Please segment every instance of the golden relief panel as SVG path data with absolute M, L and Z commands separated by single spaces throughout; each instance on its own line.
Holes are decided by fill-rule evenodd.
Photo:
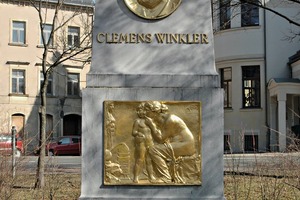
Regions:
M 166 17 L 173 13 L 178 7 L 180 5 L 181 1 L 182 0 L 124 0 L 124 1 L 126 5 L 132 12 L 140 17 L 147 19 L 158 19 Z
M 201 185 L 201 102 L 173 101 L 104 101 L 104 161 L 104 185 Z

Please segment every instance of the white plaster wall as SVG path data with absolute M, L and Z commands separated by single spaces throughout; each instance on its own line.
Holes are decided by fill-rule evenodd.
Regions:
M 254 60 L 247 59 L 232 61 L 222 62 L 217 62 L 218 69 L 227 67 L 231 67 L 232 71 L 232 108 L 228 109 L 224 109 L 224 130 L 230 130 L 231 134 L 231 140 L 232 150 L 235 152 L 243 152 L 243 145 L 242 136 L 245 130 L 258 130 L 260 134 L 259 135 L 259 147 L 260 151 L 266 151 L 266 131 L 265 124 L 266 126 L 265 103 L 265 97 L 266 91 L 264 83 L 265 83 L 264 78 L 264 63 L 263 59 L 252 59 Z M 256 109 L 243 109 L 242 100 L 243 102 L 242 91 L 242 66 L 250 66 L 252 65 L 259 65 L 260 69 L 261 85 L 260 84 L 261 92 L 261 107 Z
M 215 53 L 217 62 L 222 61 L 226 61 L 239 59 L 243 59 L 262 58 L 264 54 L 263 35 L 263 29 L 261 25 L 256 27 L 242 28 L 235 28 L 221 31 L 215 34 L 214 38 L 215 44 Z
M 286 38 L 293 35 L 290 31 L 296 32 L 300 33 L 300 27 L 296 27 L 290 24 L 285 20 L 269 12 L 266 12 L 266 45 L 267 43 L 266 50 L 267 74 L 267 81 L 273 78 L 291 78 L 291 73 L 290 69 L 287 65 L 289 57 L 295 54 L 299 50 L 300 46 L 300 42 L 297 38 L 291 41 Z M 275 10 L 287 16 L 291 17 L 293 19 L 298 13 L 298 18 L 299 20 L 299 15 L 300 5 L 292 7 L 284 8 L 276 6 Z M 300 20 L 297 21 L 300 22 Z
M 242 131 L 248 129 L 259 130 L 259 145 L 261 152 L 266 149 L 268 137 L 267 132 L 269 131 L 267 127 L 268 123 L 267 121 L 271 116 L 266 117 L 266 113 L 269 108 L 266 108 L 266 100 L 270 105 L 266 88 L 267 82 L 272 78 L 291 78 L 291 69 L 287 66 L 288 58 L 296 53 L 299 49 L 300 45 L 300 41 L 297 39 L 291 42 L 283 39 L 290 34 L 290 29 L 299 33 L 300 29 L 288 23 L 288 22 L 269 12 L 260 9 L 260 26 L 254 27 L 240 27 L 239 14 L 234 18 L 231 25 L 231 29 L 224 30 L 216 33 L 214 38 L 215 44 L 215 48 L 216 64 L 217 68 L 232 67 L 232 109 L 225 110 L 224 115 L 225 121 L 225 130 L 231 130 L 232 139 L 234 151 L 241 151 L 242 149 L 240 138 Z M 260 65 L 261 69 L 261 109 L 242 109 L 242 79 L 241 66 L 246 65 Z M 272 6 L 273 9 L 293 18 L 299 11 L 299 6 L 283 4 L 282 1 L 266 1 L 268 6 Z M 298 68 L 294 66 L 295 75 Z M 264 19 L 264 11 L 266 15 L 266 19 Z M 266 46 L 263 45 L 266 41 Z

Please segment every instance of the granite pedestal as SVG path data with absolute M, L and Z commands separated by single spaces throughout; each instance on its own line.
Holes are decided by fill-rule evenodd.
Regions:
M 158 20 L 145 20 L 132 13 L 126 6 L 122 0 L 98 0 L 95 10 L 95 17 L 92 66 L 87 78 L 87 88 L 83 90 L 82 143 L 82 182 L 80 199 L 224 199 L 223 188 L 223 91 L 219 86 L 219 81 L 214 62 L 213 39 L 211 21 L 210 1 L 182 0 L 181 4 L 176 11 L 166 18 Z M 120 101 L 144 101 L 148 100 L 167 101 L 201 101 L 202 109 L 202 123 L 201 166 L 202 186 L 156 186 L 152 185 L 144 186 L 123 185 L 119 186 L 108 186 L 103 184 L 104 170 L 104 128 L 104 108 L 102 103 L 107 100 Z M 156 33 L 179 34 L 206 34 L 208 42 L 203 44 L 179 43 L 159 43 L 155 38 Z M 148 43 L 110 43 L 96 37 L 100 33 L 107 34 L 115 33 L 119 34 L 140 33 L 151 34 L 153 40 Z

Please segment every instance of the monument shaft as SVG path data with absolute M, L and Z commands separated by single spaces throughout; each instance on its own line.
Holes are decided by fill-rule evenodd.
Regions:
M 215 67 L 211 16 L 209 0 L 198 1 L 146 0 L 99 0 L 96 4 L 93 46 L 93 56 L 91 69 L 87 76 L 87 87 L 83 92 L 82 178 L 81 199 L 115 199 L 119 198 L 126 199 L 223 199 L 223 97 Z

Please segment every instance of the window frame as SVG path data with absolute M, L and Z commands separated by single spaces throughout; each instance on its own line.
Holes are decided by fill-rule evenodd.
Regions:
M 220 69 L 221 83 L 221 88 L 225 89 L 224 90 L 224 108 L 232 108 L 232 67 L 225 67 Z M 229 70 L 230 68 L 230 79 L 226 79 L 225 81 L 225 75 L 224 77 L 225 70 Z M 227 102 L 226 100 L 227 98 Z
M 44 36 L 46 44 L 46 46 L 50 38 L 50 46 L 54 46 L 52 45 L 54 44 L 53 37 L 54 39 L 53 34 L 51 38 L 50 37 L 53 26 L 53 25 L 48 23 L 44 23 L 43 26 L 43 30 L 41 30 L 40 41 L 40 45 L 44 45 L 43 44 L 42 34 L 48 33 L 45 35 Z M 49 30 L 44 27 L 48 27 L 51 29 Z
M 241 6 L 241 27 L 258 26 L 259 26 L 259 7 L 251 4 L 246 3 L 242 3 Z
M 252 134 L 254 135 L 244 135 L 244 151 L 247 152 L 257 152 L 259 148 L 259 137 L 260 136 Z
M 48 84 L 46 94 L 48 96 L 54 96 L 54 83 L 53 74 L 52 72 L 49 76 L 48 80 Z M 42 71 L 40 71 L 40 85 L 39 89 L 41 89 L 42 85 L 42 81 L 44 81 L 44 79 Z M 50 87 L 50 92 L 48 92 L 48 91 Z
M 25 95 L 26 93 L 26 70 L 24 69 L 12 69 L 11 74 L 11 94 L 21 95 Z M 14 73 L 15 72 L 23 72 L 23 76 L 18 76 L 20 75 L 15 76 Z M 23 79 L 23 89 L 22 86 L 20 86 L 20 79 Z M 14 86 L 14 79 L 16 79 L 16 86 Z M 15 89 L 13 88 L 16 87 Z
M 22 20 L 12 20 L 11 23 L 11 44 L 18 45 L 26 45 L 27 40 L 26 36 L 27 37 L 26 31 L 27 29 L 27 25 L 26 21 Z M 20 28 L 13 26 L 17 23 L 22 24 L 25 26 L 22 28 L 24 29 Z M 14 31 L 17 31 L 17 39 L 18 37 L 17 41 L 14 41 Z M 20 37 L 21 37 L 22 34 L 24 38 L 24 41 L 21 41 Z M 21 33 L 23 30 L 23 34 Z
M 250 65 L 248 66 L 242 66 L 242 106 L 247 109 L 250 108 L 260 108 L 261 106 L 261 80 L 260 65 Z M 251 70 L 252 67 L 252 70 L 256 71 L 254 76 L 247 76 L 246 78 L 246 70 Z M 252 101 L 247 106 L 247 102 L 251 101 L 246 99 L 250 99 L 251 98 Z M 254 72 L 252 72 L 247 71 L 248 75 Z M 245 81 L 251 81 L 246 84 L 250 84 L 248 85 L 244 84 L 246 83 Z M 247 94 L 253 95 L 252 97 Z M 248 91 L 248 92 L 245 91 L 249 90 Z M 258 71 L 258 75 L 257 73 Z
M 68 26 L 68 32 L 67 39 L 68 47 L 80 47 L 80 27 L 72 26 Z M 72 30 L 77 30 L 74 32 L 70 30 Z M 76 38 L 77 35 L 77 40 Z
M 231 27 L 231 9 L 230 2 L 232 1 L 226 0 L 219 0 L 219 9 L 220 11 L 219 16 L 219 20 L 220 30 L 224 30 L 232 28 Z
M 80 94 L 80 73 L 68 72 L 67 75 L 67 89 L 66 87 L 67 96 L 79 96 Z M 77 77 L 77 79 L 76 79 L 69 77 L 71 75 L 76 75 Z M 71 83 L 71 89 L 69 89 L 70 85 Z M 77 86 L 77 92 L 75 91 L 76 89 Z M 71 91 L 71 93 L 68 92 Z

